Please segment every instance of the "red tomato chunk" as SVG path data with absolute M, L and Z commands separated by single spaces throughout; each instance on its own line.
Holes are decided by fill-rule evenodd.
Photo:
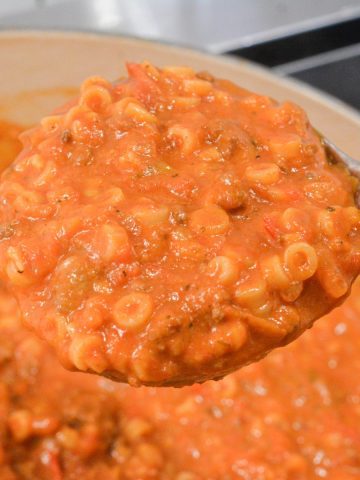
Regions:
M 3 174 L 0 189 L 0 277 L 19 300 L 25 323 L 53 346 L 66 368 L 92 372 L 137 385 L 182 385 L 222 376 L 261 357 L 275 347 L 289 343 L 345 297 L 360 268 L 360 214 L 354 203 L 355 180 L 344 170 L 328 163 L 319 139 L 301 108 L 288 102 L 283 104 L 181 66 L 158 69 L 148 63 L 128 65 L 129 78 L 114 85 L 96 76 L 83 82 L 78 99 L 21 136 L 24 148 L 10 168 Z

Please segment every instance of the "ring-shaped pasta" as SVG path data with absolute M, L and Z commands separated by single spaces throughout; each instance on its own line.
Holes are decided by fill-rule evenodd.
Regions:
M 287 270 L 292 279 L 298 281 L 303 281 L 313 276 L 318 268 L 318 257 L 314 248 L 306 242 L 298 242 L 288 246 L 284 253 L 284 262 Z

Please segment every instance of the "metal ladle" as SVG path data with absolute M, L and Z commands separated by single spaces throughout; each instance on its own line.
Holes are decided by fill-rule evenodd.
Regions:
M 360 161 L 354 159 L 347 154 L 325 137 L 318 132 L 323 146 L 328 159 L 329 163 L 336 164 L 340 164 L 344 165 L 351 174 L 359 180 L 359 184 L 355 193 L 355 205 L 360 209 Z

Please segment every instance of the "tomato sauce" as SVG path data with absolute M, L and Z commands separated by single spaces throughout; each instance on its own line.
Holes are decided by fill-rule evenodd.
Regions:
M 66 371 L 61 368 L 53 354 L 40 340 L 22 328 L 15 301 L 2 291 L 0 301 L 0 480 L 98 480 L 308 480 L 354 480 L 360 478 L 360 281 L 353 286 L 352 294 L 342 306 L 317 322 L 315 326 L 287 347 L 276 350 L 261 361 L 228 376 L 222 380 L 180 389 L 134 388 L 91 375 Z
M 318 318 L 343 301 L 360 269 L 360 212 L 353 201 L 357 182 L 346 170 L 328 161 L 320 140 L 301 108 L 289 102 L 281 103 L 185 67 L 158 68 L 146 63 L 128 65 L 129 77 L 115 84 L 94 76 L 82 83 L 79 97 L 42 120 L 39 125 L 21 134 L 24 147 L 14 164 L 3 173 L 0 188 L 0 278 L 17 297 L 26 323 L 52 346 L 66 368 L 96 373 L 135 385 L 180 385 L 218 378 L 267 354 L 272 349 L 295 339 Z

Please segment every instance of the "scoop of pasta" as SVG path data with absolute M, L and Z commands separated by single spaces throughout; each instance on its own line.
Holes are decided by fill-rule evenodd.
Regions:
M 23 150 L 2 176 L 0 187 L 0 278 L 15 294 L 22 309 L 24 322 L 54 347 L 66 368 L 96 373 L 135 385 L 181 385 L 219 378 L 233 370 L 261 358 L 272 349 L 289 342 L 345 298 L 360 267 L 360 214 L 353 200 L 358 181 L 343 168 L 329 163 L 320 141 L 302 109 L 289 102 L 281 103 L 185 67 L 158 68 L 146 63 L 128 65 L 129 78 L 115 85 L 99 77 L 91 77 L 82 84 L 78 98 L 61 108 L 22 135 Z

